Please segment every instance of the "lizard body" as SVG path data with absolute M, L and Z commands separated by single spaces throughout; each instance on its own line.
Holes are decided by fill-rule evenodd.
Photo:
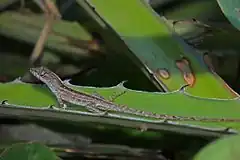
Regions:
M 79 105 L 85 107 L 88 111 L 93 112 L 101 114 L 99 115 L 107 114 L 108 111 L 113 111 L 131 114 L 145 117 L 161 119 L 165 120 L 178 121 L 193 121 L 216 122 L 240 122 L 240 117 L 239 119 L 235 118 L 215 118 L 199 117 L 191 116 L 187 117 L 183 116 L 178 116 L 162 114 L 159 114 L 136 109 L 125 106 L 119 105 L 100 97 L 76 91 L 66 86 L 62 81 L 55 73 L 44 67 L 38 67 L 34 68 L 30 68 L 30 70 L 31 74 L 47 85 L 49 89 L 53 92 L 57 99 L 59 103 L 59 106 L 65 109 L 67 105 L 63 102 L 67 102 L 72 104 Z

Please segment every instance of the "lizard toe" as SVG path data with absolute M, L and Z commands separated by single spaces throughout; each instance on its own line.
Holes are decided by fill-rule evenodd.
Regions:
M 4 100 L 0 103 L 3 104 L 8 104 L 7 101 L 9 100 Z

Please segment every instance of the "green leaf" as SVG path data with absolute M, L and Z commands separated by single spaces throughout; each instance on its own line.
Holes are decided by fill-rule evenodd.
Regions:
M 239 114 L 240 110 L 239 105 L 239 101 L 236 99 L 208 99 L 197 97 L 177 91 L 168 93 L 160 93 L 152 92 L 136 91 L 120 87 L 119 86 L 107 88 L 85 87 L 81 86 L 77 86 L 67 85 L 74 89 L 82 92 L 91 94 L 96 92 L 102 96 L 106 98 L 114 94 L 126 91 L 126 93 L 117 98 L 115 101 L 116 104 L 123 104 L 133 108 L 139 109 L 156 113 L 163 114 L 179 116 L 196 116 L 212 118 L 240 118 Z M 56 99 L 49 89 L 42 85 L 38 85 L 19 83 L 9 83 L 7 84 L 0 84 L 0 100 L 8 100 L 8 103 L 12 104 L 32 106 L 34 108 L 41 107 L 45 107 L 51 105 L 57 105 Z M 179 121 L 175 125 L 181 125 L 195 128 L 199 128 L 208 129 L 214 131 L 223 131 L 227 128 L 231 128 L 235 130 L 240 130 L 240 122 L 210 122 L 186 121 Z M 79 106 L 75 106 L 73 107 L 69 106 L 69 110 L 76 111 L 83 110 L 83 107 Z M 141 118 L 147 120 L 151 121 L 153 119 Z M 117 115 L 121 115 L 121 113 L 116 113 Z M 137 117 L 127 115 L 134 118 Z
M 55 153 L 45 146 L 39 143 L 33 142 L 29 143 L 23 143 L 15 144 L 3 151 L 0 156 L 0 160 L 17 160 L 15 159 L 24 160 L 28 160 L 26 159 L 33 160 L 60 160 L 60 158 L 55 155 Z
M 181 60 L 183 56 L 188 59 L 190 68 L 192 68 L 192 73 L 195 77 L 195 82 L 194 87 L 187 89 L 187 92 L 197 96 L 212 98 L 229 98 L 236 97 L 228 87 L 224 87 L 225 83 L 216 75 L 212 74 L 204 63 L 203 56 L 190 49 L 187 45 L 176 36 L 167 24 L 165 19 L 157 15 L 150 7 L 141 1 L 136 0 L 126 1 L 128 0 L 114 1 L 103 1 L 93 0 L 83 1 L 77 0 L 78 4 L 82 6 L 90 15 L 97 13 L 103 20 L 106 23 L 114 30 L 119 39 L 127 45 L 128 49 L 123 50 L 128 56 L 132 58 L 132 61 L 137 63 L 142 70 L 157 87 L 161 86 L 166 91 L 174 91 L 186 84 L 183 74 L 177 67 L 176 61 Z M 167 78 L 163 76 L 163 71 L 167 71 L 169 76 Z M 90 13 L 89 8 L 95 8 Z M 87 3 L 90 7 L 86 7 Z M 117 47 L 121 49 L 125 47 Z M 85 7 L 83 4 L 85 1 Z
M 235 135 L 231 136 L 227 136 L 217 140 L 211 143 L 202 149 L 194 158 L 194 160 L 238 160 L 240 157 L 240 152 L 239 154 L 240 146 L 240 136 L 238 135 Z
M 239 31 L 240 29 L 240 1 L 238 0 L 216 0 L 218 3 L 221 9 L 224 14 L 234 27 L 238 29 Z

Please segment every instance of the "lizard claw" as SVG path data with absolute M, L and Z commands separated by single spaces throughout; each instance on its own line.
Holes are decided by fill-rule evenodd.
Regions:
M 56 107 L 54 105 L 50 105 L 49 104 L 48 109 L 54 109 Z
M 65 110 L 67 107 L 68 106 L 64 103 L 60 103 L 57 108 Z M 56 107 L 55 106 L 55 108 L 56 108 Z
M 49 105 L 48 109 L 49 107 L 49 109 L 58 110 L 62 110 L 63 109 L 64 110 L 68 107 L 64 106 L 57 107 L 54 105 Z
M 0 103 L 3 104 L 8 104 L 7 101 L 9 100 L 4 100 Z
M 100 116 L 104 116 L 108 115 L 108 111 L 104 111 L 99 113 Z
M 223 132 L 227 133 L 228 132 L 233 128 L 230 127 L 228 127 L 224 129 Z
M 166 117 L 164 120 L 163 118 L 163 123 L 168 123 L 168 119 Z
M 67 107 L 67 105 L 65 104 L 63 104 L 62 108 L 65 110 Z

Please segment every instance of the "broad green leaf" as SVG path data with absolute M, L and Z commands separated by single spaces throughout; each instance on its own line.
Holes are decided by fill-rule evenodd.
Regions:
M 238 51 L 240 49 L 238 44 L 239 40 L 239 36 L 240 34 L 238 30 L 231 24 L 229 22 L 226 18 L 222 12 L 221 8 L 219 6 L 217 1 L 201 0 L 196 0 L 194 1 L 190 1 L 179 3 L 179 5 L 171 5 L 171 7 L 155 9 L 157 10 L 155 11 L 160 13 L 158 14 L 163 14 L 171 24 L 169 25 L 172 26 L 175 32 L 181 36 L 195 48 L 210 52 L 210 54 L 216 54 L 219 56 L 225 55 L 232 58 L 232 54 L 238 56 L 233 58 L 239 57 Z M 224 5 L 226 9 L 228 5 L 233 5 L 232 1 L 221 1 L 224 3 L 229 3 L 226 5 Z M 198 21 L 192 21 L 193 18 Z M 175 22 L 173 26 L 172 24 L 173 22 Z M 226 39 L 230 39 L 227 42 Z
M 164 12 L 164 17 L 166 17 L 170 23 L 170 25 L 173 29 L 178 34 L 184 38 L 184 40 L 194 47 L 200 50 L 207 51 L 212 55 L 212 54 L 220 56 L 224 55 L 229 57 L 236 56 L 235 59 L 239 57 L 238 52 L 240 48 L 238 44 L 240 32 L 231 24 L 228 21 L 222 12 L 219 6 L 217 1 L 213 1 L 205 0 L 200 1 L 192 1 L 180 3 L 180 4 L 169 8 L 163 11 L 159 10 L 160 13 Z M 222 3 L 227 3 L 232 4 L 231 1 L 225 1 Z M 192 21 L 193 18 L 198 21 Z M 226 41 L 227 38 L 230 41 Z
M 238 0 L 231 0 L 225 1 L 227 0 L 216 0 L 218 3 L 221 9 L 224 14 L 234 27 L 238 29 L 239 31 L 240 29 L 240 1 Z
M 14 160 L 18 159 L 25 160 L 29 159 L 30 160 L 60 160 L 60 158 L 55 155 L 55 153 L 45 146 L 41 144 L 34 142 L 35 143 L 30 142 L 32 143 L 23 143 L 15 144 L 10 147 L 5 149 L 6 150 L 2 152 L 0 156 L 0 160 Z
M 208 20 L 209 21 L 204 21 L 198 20 L 194 21 L 191 19 L 185 19 L 177 21 L 173 20 L 168 20 L 169 24 L 174 30 L 178 34 L 184 38 L 184 40 L 194 47 L 204 52 L 208 51 L 211 54 L 222 56 L 231 56 L 236 55 L 234 56 L 239 57 L 238 51 L 240 48 L 238 44 L 240 34 L 232 25 L 225 21 L 216 22 Z M 230 39 L 227 42 L 226 39 Z
M 215 141 L 211 143 L 202 149 L 194 158 L 194 160 L 236 160 L 240 159 L 240 152 L 239 154 L 240 146 L 240 136 L 238 135 L 235 135 L 231 136 L 226 136 Z
M 168 20 L 169 24 L 187 43 L 191 45 L 198 50 L 200 55 L 204 53 L 208 53 L 208 58 L 214 71 L 223 78 L 230 82 L 231 82 L 237 79 L 238 73 L 239 51 L 240 47 L 238 43 L 239 43 L 240 32 L 237 30 L 230 24 L 226 21 L 215 22 L 210 20 L 206 21 L 202 21 L 189 19 L 177 21 Z M 227 42 L 226 39 L 230 39 Z M 231 70 L 231 72 L 228 71 Z
M 82 6 L 90 14 L 98 14 L 103 20 L 106 23 L 117 33 L 118 38 L 121 39 L 131 52 L 126 52 L 126 54 L 130 56 L 134 62 L 136 62 L 143 71 L 153 82 L 157 81 L 156 86 L 160 86 L 167 91 L 174 91 L 182 87 L 185 83 L 182 73 L 176 66 L 176 60 L 180 60 L 182 57 L 186 57 L 189 61 L 190 68 L 192 68 L 192 74 L 195 75 L 195 83 L 193 87 L 187 89 L 187 92 L 196 96 L 212 98 L 231 98 L 236 97 L 226 85 L 218 76 L 211 73 L 203 62 L 203 55 L 196 53 L 192 50 L 182 41 L 177 36 L 173 35 L 173 31 L 168 26 L 164 19 L 160 17 L 147 5 L 140 1 L 136 0 L 129 1 L 125 0 L 117 1 L 102 1 L 94 0 L 82 1 L 78 0 L 78 4 Z M 163 70 L 168 72 L 169 76 L 163 78 Z M 95 8 L 90 13 L 89 8 Z M 84 6 L 88 3 L 88 7 Z
M 126 92 L 115 100 L 115 104 L 123 104 L 133 108 L 149 111 L 161 114 L 165 114 L 179 116 L 196 116 L 214 118 L 240 118 L 239 114 L 238 114 L 240 110 L 239 105 L 239 101 L 236 99 L 207 99 L 190 95 L 182 92 L 178 91 L 167 93 L 146 92 L 142 91 L 136 91 L 127 89 L 119 86 L 107 88 L 86 87 L 78 86 L 73 86 L 68 84 L 68 86 L 79 91 L 92 94 L 97 92 L 97 93 L 106 98 L 114 94 L 119 93 L 126 91 Z M 10 83 L 6 84 L 0 84 L 0 100 L 8 100 L 8 104 L 13 104 L 25 106 L 40 107 L 45 107 L 51 105 L 57 105 L 56 99 L 53 95 L 49 90 L 49 89 L 42 85 L 38 85 L 19 83 Z M 235 130 L 240 130 L 240 122 L 205 122 L 190 121 L 192 122 L 184 121 L 180 121 L 174 124 L 181 125 L 195 128 L 194 127 L 213 130 L 218 131 L 223 131 L 227 128 L 231 128 Z M 84 107 L 78 106 L 70 107 L 69 108 L 72 112 L 82 110 Z M 127 115 L 133 118 L 139 118 L 147 120 L 150 122 L 156 122 L 146 118 L 138 117 Z M 116 113 L 118 115 L 122 114 Z

